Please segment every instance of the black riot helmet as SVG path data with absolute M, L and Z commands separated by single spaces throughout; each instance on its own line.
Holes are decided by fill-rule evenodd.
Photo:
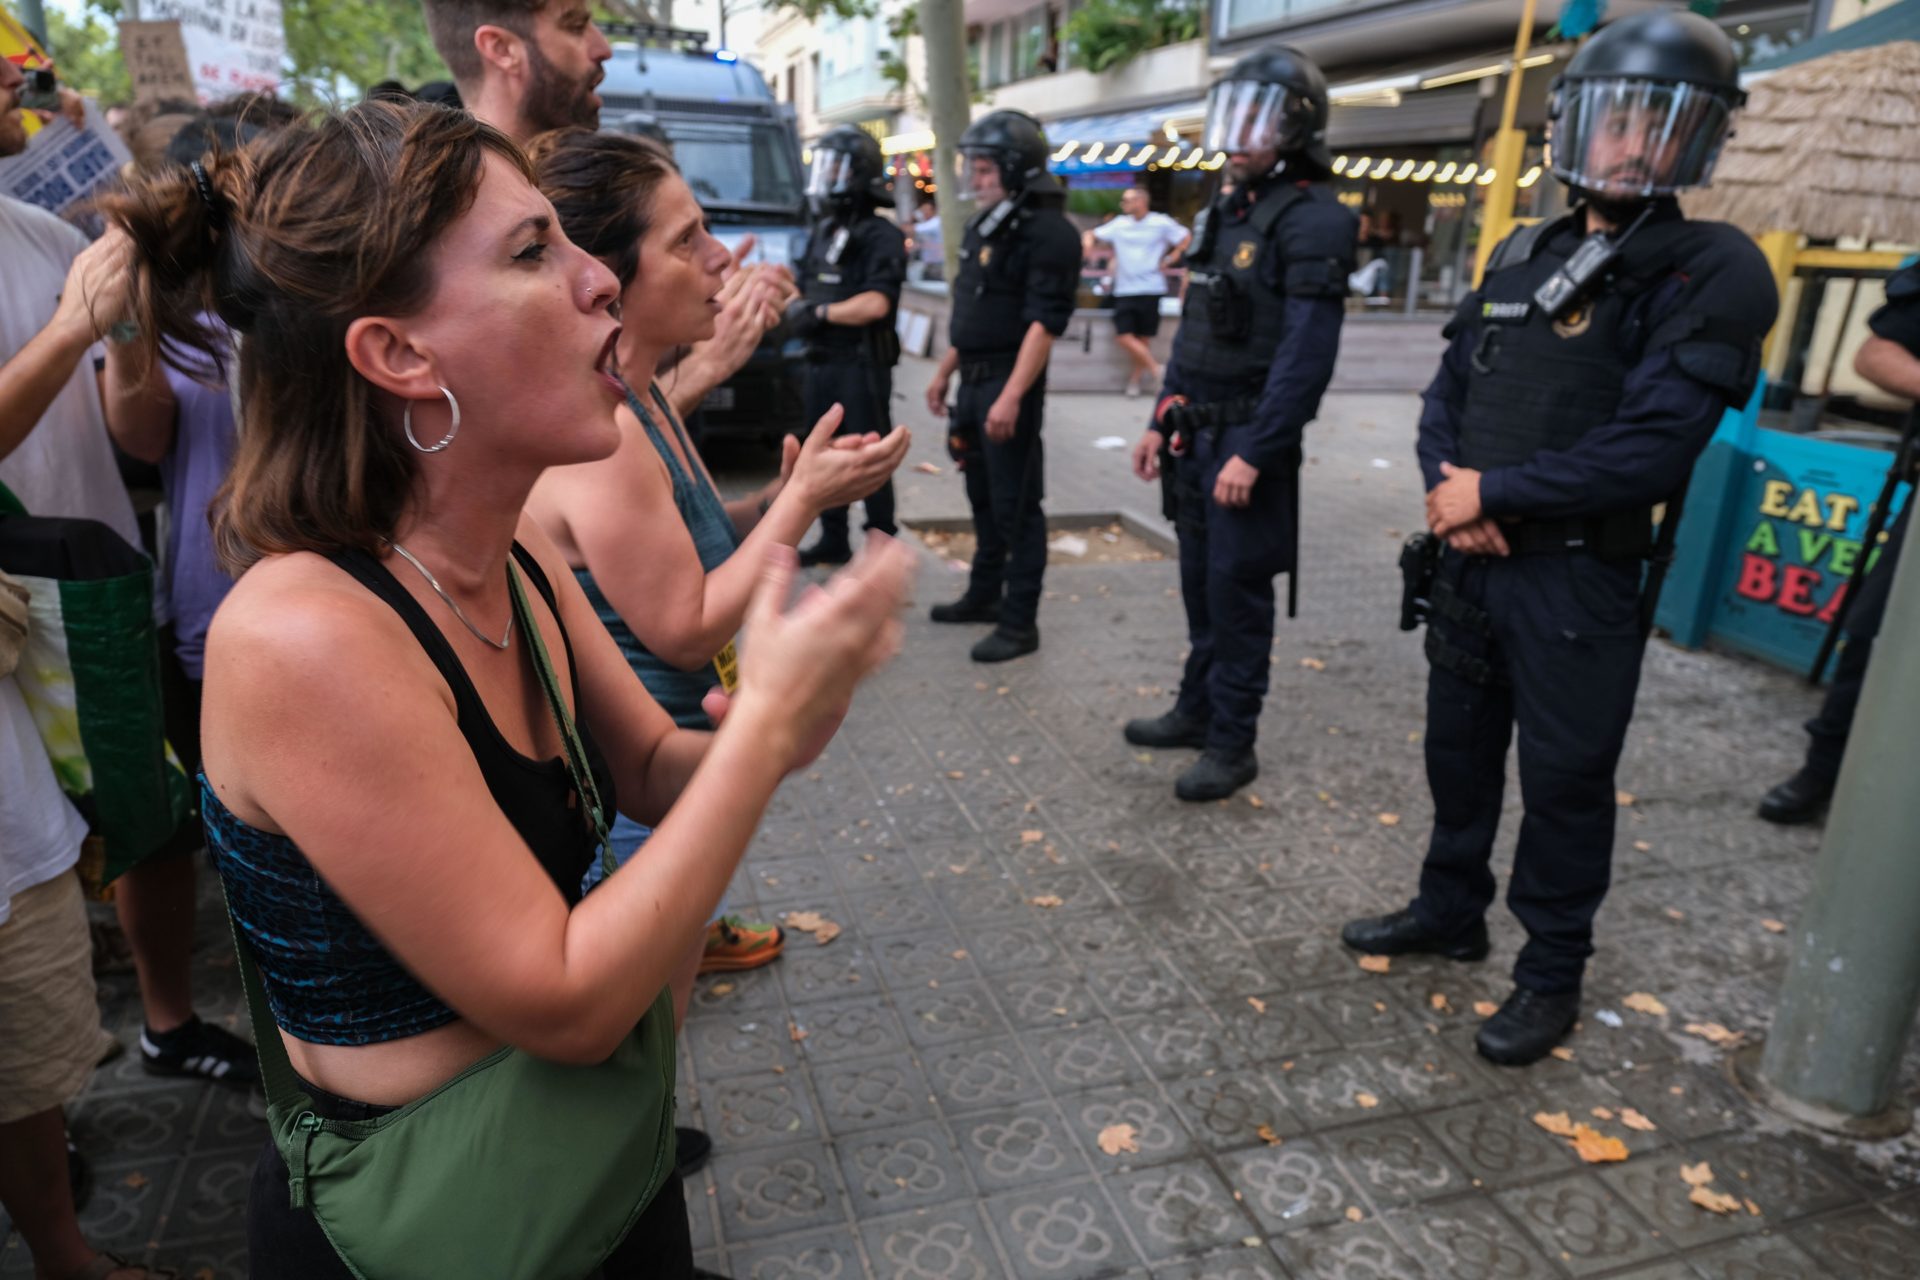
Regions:
M 887 204 L 891 198 L 884 160 L 879 144 L 872 135 L 855 126 L 844 125 L 831 130 L 814 143 L 806 193 L 808 197 L 824 205 Z
M 1555 84 L 1550 98 L 1547 138 L 1550 169 L 1563 183 L 1598 200 L 1621 203 L 1671 195 L 1685 188 L 1706 185 L 1730 129 L 1732 113 L 1746 101 L 1738 80 L 1738 58 L 1727 36 L 1715 23 L 1693 12 L 1660 10 L 1636 14 L 1606 25 L 1582 46 Z
M 1047 170 L 1050 149 L 1043 128 L 1035 118 L 1023 111 L 1004 109 L 994 111 L 972 122 L 960 139 L 958 153 L 963 164 L 976 156 L 990 158 L 998 165 L 1004 190 L 1009 198 L 1017 198 L 1027 191 L 1051 185 L 1052 180 Z M 964 189 L 967 176 L 964 169 L 958 176 Z
M 1331 158 L 1326 141 L 1330 110 L 1326 78 L 1315 62 L 1300 50 L 1284 45 L 1273 45 L 1242 58 L 1210 89 L 1202 146 L 1208 151 L 1232 154 L 1273 150 L 1283 157 L 1303 156 L 1324 172 L 1330 170 Z

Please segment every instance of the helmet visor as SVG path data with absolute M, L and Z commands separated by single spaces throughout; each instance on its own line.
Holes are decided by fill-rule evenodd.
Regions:
M 1289 152 L 1306 145 L 1311 128 L 1313 108 L 1306 96 L 1277 83 L 1247 80 L 1223 80 L 1210 90 L 1202 146 L 1208 152 L 1241 153 L 1264 151 Z
M 1552 172 L 1565 183 L 1606 199 L 1630 199 L 1663 196 L 1707 183 L 1730 127 L 1730 103 L 1724 94 L 1695 85 L 1652 82 L 1644 79 L 1599 78 L 1570 81 L 1558 87 L 1548 130 L 1548 158 Z
M 850 153 L 838 149 L 816 148 L 813 153 L 806 191 L 807 196 L 822 198 L 845 194 L 851 189 L 855 160 Z

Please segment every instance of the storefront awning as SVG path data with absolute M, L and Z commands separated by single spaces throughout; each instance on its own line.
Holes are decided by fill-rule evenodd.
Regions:
M 1123 172 L 1153 167 L 1218 168 L 1197 146 L 1178 137 L 1183 127 L 1190 131 L 1204 116 L 1205 100 L 1193 100 L 1123 112 L 1067 117 L 1043 122 L 1053 150 L 1050 167 L 1055 173 L 1066 175 Z

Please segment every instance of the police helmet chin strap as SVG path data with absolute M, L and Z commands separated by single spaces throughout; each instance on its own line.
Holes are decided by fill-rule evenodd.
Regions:
M 1595 231 L 1589 234 L 1575 251 L 1534 293 L 1533 302 L 1549 320 L 1558 320 L 1587 297 L 1618 259 L 1626 243 L 1644 224 L 1657 205 L 1649 201 L 1631 223 L 1615 237 L 1604 231 Z
M 982 217 L 978 225 L 978 233 L 982 239 L 991 239 L 1019 206 L 1021 197 L 1017 195 L 1010 195 L 1005 197 Z

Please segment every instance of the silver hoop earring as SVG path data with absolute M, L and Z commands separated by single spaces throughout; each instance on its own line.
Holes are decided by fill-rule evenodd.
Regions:
M 446 449 L 454 440 L 461 426 L 461 416 L 459 404 L 450 389 L 440 385 L 439 390 L 445 398 L 451 410 L 452 420 L 448 431 L 438 442 L 430 446 L 421 444 L 414 434 L 411 421 L 412 400 L 407 402 L 403 411 L 403 431 L 410 445 L 423 454 L 433 454 Z

